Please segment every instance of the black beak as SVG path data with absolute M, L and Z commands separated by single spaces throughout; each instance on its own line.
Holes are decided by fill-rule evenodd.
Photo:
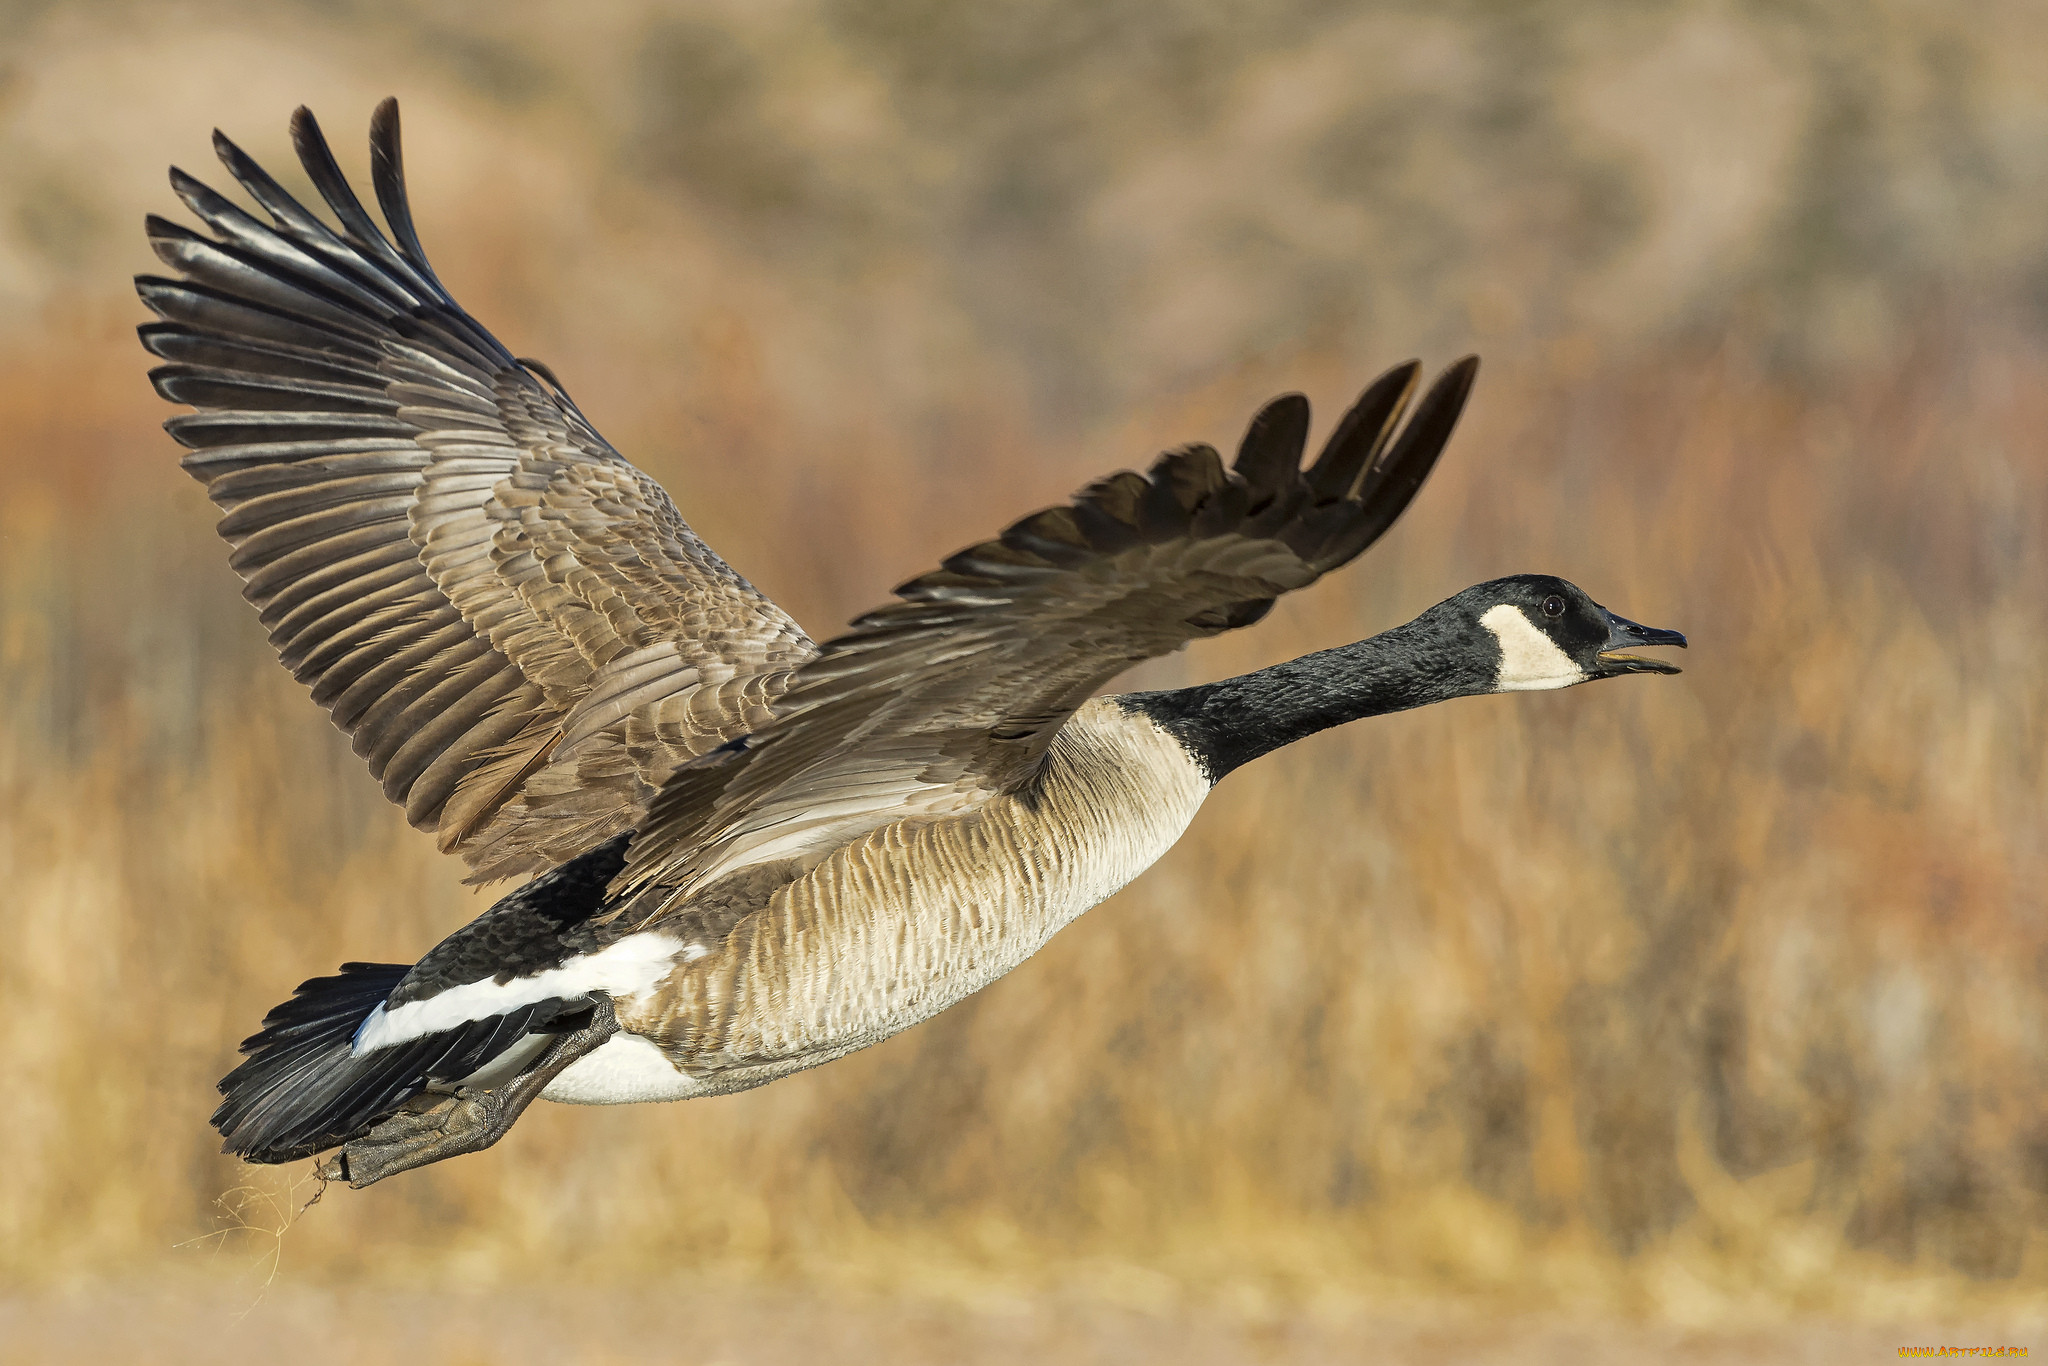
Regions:
M 1649 646 L 1674 646 L 1686 648 L 1686 638 L 1679 632 L 1643 626 L 1602 608 L 1609 635 L 1597 655 L 1601 677 L 1637 672 L 1676 674 L 1682 672 L 1677 666 L 1664 661 L 1623 653 L 1628 649 Z

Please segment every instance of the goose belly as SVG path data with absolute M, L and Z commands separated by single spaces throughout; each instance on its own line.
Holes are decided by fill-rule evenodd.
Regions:
M 735 929 L 723 952 L 680 976 L 653 1032 L 694 1071 L 725 1072 L 716 1089 L 756 1084 L 871 1044 L 930 1017 L 1014 969 L 1074 919 L 1125 885 L 1160 857 L 1187 827 L 1210 785 L 1184 749 L 1148 720 L 1096 704 L 1083 728 L 1072 722 L 1050 752 L 1042 781 L 1029 801 L 1001 796 L 966 817 L 884 827 L 833 853 Z
M 557 1103 L 597 1105 L 669 1101 L 689 1098 L 707 1092 L 705 1082 L 679 1069 L 655 1043 L 640 1035 L 621 1032 L 567 1067 L 541 1093 L 542 1098 Z

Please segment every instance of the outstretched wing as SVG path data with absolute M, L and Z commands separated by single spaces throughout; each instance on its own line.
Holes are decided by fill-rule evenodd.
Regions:
M 1394 522 L 1426 477 L 1463 408 L 1478 362 L 1468 356 L 1439 376 L 1398 438 L 1393 437 L 1420 366 L 1399 366 L 1369 386 L 1311 466 L 1300 467 L 1310 410 L 1299 394 L 1276 399 L 1255 417 L 1231 470 L 1208 445 L 1164 454 L 1145 476 L 1126 471 L 1091 484 L 1068 505 L 1040 511 L 895 590 L 901 600 L 866 614 L 798 669 L 772 723 L 679 770 L 653 804 L 632 848 L 622 886 L 690 889 L 739 867 L 818 852 L 901 816 L 961 811 L 1029 781 L 1057 730 L 1096 689 L 1132 664 L 1261 618 L 1276 598 L 1355 558 Z
M 647 801 L 676 765 L 766 721 L 789 668 L 816 653 L 799 627 L 695 537 L 660 486 L 613 451 L 541 365 L 517 360 L 451 299 L 428 264 L 413 227 L 403 179 L 396 101 L 384 101 L 371 124 L 373 183 L 390 235 L 379 229 L 347 184 L 309 111 L 300 108 L 290 124 L 300 160 L 340 227 L 310 213 L 220 133 L 215 151 L 270 221 L 266 223 L 174 168 L 172 187 L 214 234 L 211 239 L 153 215 L 146 225 L 155 252 L 180 278 L 138 277 L 140 296 L 164 321 L 140 328 L 144 346 L 167 362 L 151 372 L 159 394 L 198 409 L 165 425 L 190 452 L 182 461 L 226 515 L 218 526 L 283 663 L 313 692 L 411 821 L 466 857 L 478 881 L 548 868 L 637 823 Z

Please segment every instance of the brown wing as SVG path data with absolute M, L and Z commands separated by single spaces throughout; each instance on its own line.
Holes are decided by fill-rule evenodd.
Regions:
M 1426 477 L 1463 408 L 1478 362 L 1467 357 L 1437 379 L 1398 438 L 1391 439 L 1420 369 L 1410 362 L 1370 385 L 1311 466 L 1300 467 L 1310 411 L 1298 394 L 1273 401 L 1254 420 L 1230 471 L 1211 447 L 1193 446 L 1163 455 L 1146 475 L 1122 472 L 1087 487 L 1068 505 L 1039 512 L 896 590 L 901 600 L 861 617 L 796 672 L 771 724 L 678 771 L 653 805 L 633 847 L 623 885 L 690 889 L 735 868 L 831 848 L 890 819 L 964 809 L 1029 781 L 1057 730 L 1094 690 L 1136 662 L 1261 618 L 1276 598 L 1355 558 L 1391 525 Z
M 412 823 L 464 855 L 479 880 L 543 869 L 631 826 L 673 766 L 765 721 L 791 667 L 816 653 L 802 629 L 697 539 L 658 484 L 614 452 L 540 365 L 516 360 L 445 293 L 420 249 L 405 196 L 396 102 L 385 101 L 372 122 L 373 182 L 391 235 L 379 229 L 348 186 L 308 110 L 296 112 L 291 129 L 302 164 L 341 226 L 331 229 L 218 132 L 217 154 L 270 220 L 265 223 L 176 169 L 172 187 L 215 235 L 211 239 L 152 215 L 150 243 L 180 278 L 138 277 L 140 296 L 164 321 L 140 328 L 145 346 L 166 361 L 151 376 L 162 396 L 198 409 L 165 425 L 190 451 L 183 463 L 226 514 L 219 527 L 284 664 L 310 688 Z

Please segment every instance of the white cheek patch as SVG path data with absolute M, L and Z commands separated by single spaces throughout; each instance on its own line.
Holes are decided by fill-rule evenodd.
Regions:
M 1565 687 L 1587 680 L 1588 675 L 1549 637 L 1537 628 L 1519 608 L 1504 603 L 1488 610 L 1479 621 L 1492 632 L 1500 646 L 1502 656 L 1495 691 L 1549 690 Z

